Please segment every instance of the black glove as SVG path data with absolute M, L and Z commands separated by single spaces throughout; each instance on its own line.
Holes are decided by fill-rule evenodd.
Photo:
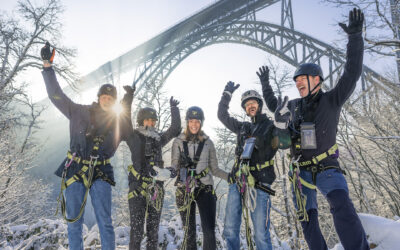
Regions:
M 172 167 L 166 167 L 166 169 L 167 169 L 171 172 L 170 177 L 171 178 L 175 178 L 177 175 L 177 171 Z
M 173 100 L 173 96 L 171 96 L 170 101 L 170 106 L 173 107 L 177 107 L 178 106 L 180 102 L 178 100 L 174 99 Z
M 339 23 L 339 26 L 348 34 L 353 34 L 358 33 L 362 31 L 364 19 L 364 14 L 360 11 L 362 10 L 358 9 L 354 8 L 353 10 L 349 12 L 349 24 L 347 25 L 343 23 Z
M 43 61 L 47 61 L 51 64 L 53 61 L 55 54 L 55 49 L 53 48 L 51 53 L 50 51 L 50 43 L 48 41 L 44 44 L 46 45 L 41 49 L 41 57 Z
M 236 183 L 235 173 L 234 172 L 236 171 L 231 171 L 228 175 L 228 181 L 227 179 L 228 184 L 232 184 Z
M 285 96 L 283 103 L 282 100 L 281 96 L 279 96 L 278 99 L 277 107 L 275 111 L 275 119 L 274 123 L 275 127 L 279 128 L 280 129 L 286 129 L 288 125 L 288 124 L 291 114 L 290 110 L 288 108 L 288 96 Z
M 131 87 L 133 86 L 126 85 L 124 86 L 123 87 L 126 93 L 133 96 L 134 93 L 136 89 L 135 86 Z
M 259 68 L 259 72 L 256 72 L 260 80 L 262 87 L 263 91 L 266 87 L 268 87 L 270 86 L 269 79 L 269 68 L 267 66 L 263 66 Z
M 227 92 L 231 94 L 232 96 L 232 94 L 235 90 L 239 88 L 240 84 L 235 85 L 235 83 L 231 81 L 229 81 L 226 85 L 224 91 L 225 92 Z

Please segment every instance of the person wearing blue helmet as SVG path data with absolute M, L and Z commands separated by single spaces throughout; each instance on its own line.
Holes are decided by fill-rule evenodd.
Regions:
M 203 250 L 216 250 L 215 226 L 216 222 L 216 197 L 213 185 L 214 185 L 213 176 L 226 180 L 229 174 L 219 168 L 217 159 L 215 146 L 212 141 L 204 132 L 201 128 L 205 120 L 203 110 L 197 106 L 193 106 L 188 109 L 186 113 L 186 129 L 178 137 L 174 139 L 171 151 L 171 165 L 177 171 L 178 175 L 175 185 L 177 186 L 176 193 L 176 202 L 182 222 L 185 234 L 181 249 L 193 250 L 197 249 L 196 232 L 196 203 L 199 210 L 203 235 Z

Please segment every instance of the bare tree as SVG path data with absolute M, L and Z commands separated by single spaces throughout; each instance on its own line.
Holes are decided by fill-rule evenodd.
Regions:
M 398 77 L 396 82 L 399 82 L 400 76 L 400 0 L 345 0 L 347 1 L 339 0 L 321 0 L 336 7 L 341 8 L 345 7 L 352 8 L 354 7 L 362 9 L 366 16 L 365 23 L 365 40 L 367 43 L 365 50 L 373 55 L 386 56 L 394 57 L 396 60 Z M 347 21 L 347 16 L 343 18 Z
M 27 95 L 26 87 L 30 84 L 19 79 L 20 74 L 29 69 L 42 68 L 42 62 L 38 53 L 46 40 L 52 41 L 58 52 L 59 63 L 54 65 L 55 70 L 69 83 L 77 79 L 72 69 L 71 59 L 76 52 L 72 49 L 66 48 L 58 42 L 61 37 L 60 30 L 62 26 L 59 18 L 63 10 L 59 0 L 50 0 L 36 7 L 30 0 L 22 0 L 17 3 L 17 8 L 11 17 L 5 14 L 0 14 L 0 139 L 1 143 L 0 148 L 2 159 L 0 166 L 0 223 L 17 222 L 26 222 L 34 220 L 43 215 L 49 215 L 48 200 L 49 188 L 39 179 L 30 175 L 30 169 L 34 167 L 33 162 L 40 148 L 34 136 L 40 125 L 39 117 L 45 108 L 33 103 Z
M 400 156 L 400 149 L 399 145 L 400 137 L 400 120 L 398 115 L 400 111 L 400 104 L 398 98 L 400 94 L 400 89 L 392 95 L 386 95 L 379 91 L 375 91 L 368 100 L 367 105 L 355 102 L 346 105 L 347 112 L 342 112 L 342 121 L 339 131 L 340 144 L 345 150 L 341 156 L 342 164 L 347 170 L 353 192 L 359 202 L 358 206 L 360 210 L 370 213 L 376 213 L 382 216 L 392 217 L 400 213 Z

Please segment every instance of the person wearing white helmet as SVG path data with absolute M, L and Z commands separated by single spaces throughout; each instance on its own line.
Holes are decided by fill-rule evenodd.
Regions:
M 287 126 L 290 113 L 287 107 L 288 98 L 280 99 L 278 107 L 275 112 L 275 121 L 270 120 L 266 114 L 262 113 L 263 100 L 257 91 L 253 90 L 246 91 L 242 94 L 241 105 L 252 122 L 240 121 L 229 115 L 228 110 L 230 102 L 233 92 L 240 86 L 228 81 L 218 106 L 218 118 L 223 124 L 237 136 L 236 159 L 235 163 L 229 175 L 229 189 L 225 215 L 224 234 L 227 244 L 228 250 L 238 250 L 240 247 L 240 237 L 239 237 L 242 213 L 245 215 L 246 234 L 247 244 L 249 249 L 253 249 L 254 242 L 257 250 L 272 250 L 272 245 L 269 230 L 270 223 L 269 216 L 269 212 L 271 207 L 270 196 L 276 193 L 270 187 L 276 177 L 274 170 L 274 162 L 273 158 L 278 148 L 287 148 L 290 144 L 290 138 L 287 130 Z M 254 241 L 250 232 L 249 213 L 253 223 L 254 237 Z

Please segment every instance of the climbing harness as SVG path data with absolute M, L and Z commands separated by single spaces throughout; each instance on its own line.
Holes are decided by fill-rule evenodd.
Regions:
M 338 146 L 339 145 L 335 144 L 327 151 L 317 156 L 311 158 L 311 160 L 299 162 L 301 155 L 298 155 L 297 158 L 292 158 L 290 166 L 290 172 L 289 179 L 292 184 L 296 200 L 297 209 L 296 213 L 299 221 L 307 221 L 309 220 L 306 208 L 307 196 L 303 194 L 303 186 L 309 189 L 316 189 L 316 178 L 317 174 L 329 169 L 339 169 L 344 174 L 346 173 L 338 166 L 325 166 L 319 163 L 325 159 L 329 156 L 337 154 Z M 301 178 L 300 175 L 301 170 L 306 171 L 310 171 L 312 174 L 312 183 L 310 183 Z
M 68 152 L 67 157 L 64 168 L 62 173 L 61 188 L 59 195 L 57 199 L 58 205 L 57 204 L 56 216 L 58 213 L 59 204 L 61 203 L 61 211 L 64 218 L 67 222 L 71 223 L 75 222 L 80 219 L 83 213 L 86 203 L 88 194 L 94 180 L 100 178 L 114 186 L 115 182 L 110 179 L 107 175 L 98 168 L 101 165 L 105 165 L 110 163 L 110 159 L 100 160 L 97 152 L 101 143 L 103 142 L 103 138 L 99 137 L 95 137 L 94 142 L 95 142 L 92 153 L 90 156 L 90 160 L 83 160 L 79 157 L 76 157 L 76 153 L 71 154 L 71 152 Z M 67 218 L 66 211 L 66 202 L 64 194 L 64 190 L 69 186 L 76 181 L 82 181 L 85 187 L 85 192 L 83 201 L 81 205 L 79 213 L 76 217 L 71 219 Z M 81 163 L 83 164 L 82 168 L 74 175 L 66 181 L 67 171 L 68 169 L 72 163 L 72 162 Z M 94 178 L 94 172 L 97 172 L 97 174 Z M 92 156 L 94 152 L 96 156 Z
M 181 157 L 180 158 L 180 178 L 181 182 L 178 184 L 182 187 L 178 187 L 177 192 L 181 193 L 182 189 L 184 189 L 183 194 L 183 205 L 177 209 L 181 212 L 185 212 L 184 239 L 181 245 L 180 249 L 182 250 L 186 249 L 187 245 L 187 241 L 189 225 L 190 213 L 191 207 L 196 198 L 196 191 L 198 195 L 198 193 L 202 190 L 208 186 L 203 184 L 199 180 L 204 177 L 210 172 L 208 167 L 202 171 L 198 174 L 196 174 L 196 168 L 200 158 L 205 142 L 206 141 L 201 141 L 198 145 L 197 150 L 195 151 L 193 159 L 189 156 L 188 141 L 183 141 L 183 151 L 182 153 L 179 147 Z M 212 190 L 212 191 L 214 195 L 214 190 Z
M 82 217 L 86 203 L 88 194 L 94 180 L 101 179 L 109 183 L 110 185 L 115 186 L 115 182 L 109 178 L 106 174 L 99 169 L 99 166 L 110 164 L 110 159 L 100 159 L 98 151 L 106 136 L 111 131 L 108 127 L 99 135 L 95 136 L 96 132 L 95 112 L 94 108 L 89 108 L 90 116 L 90 128 L 86 134 L 86 138 L 93 138 L 93 145 L 89 160 L 76 156 L 76 152 L 72 153 L 68 151 L 66 160 L 61 177 L 61 189 L 57 201 L 57 207 L 55 215 L 59 214 L 58 213 L 59 204 L 61 203 L 61 211 L 65 220 L 70 223 L 74 223 Z M 64 190 L 76 181 L 82 181 L 86 189 L 79 213 L 74 219 L 67 218 L 66 211 L 66 202 L 64 194 Z M 66 179 L 68 169 L 74 161 L 76 164 L 82 164 L 82 168 L 75 174 L 67 180 Z M 96 176 L 93 175 L 96 171 Z
M 140 195 L 146 198 L 146 219 L 147 217 L 148 206 L 151 205 L 155 208 L 158 213 L 161 210 L 163 197 L 164 197 L 164 191 L 153 177 L 146 177 L 139 174 L 135 169 L 133 165 L 128 166 L 128 170 L 139 183 L 140 186 L 128 193 L 128 200 L 132 198 L 136 197 Z
M 302 189 L 302 184 L 310 189 L 316 189 L 316 186 L 309 183 L 304 180 L 300 177 L 300 169 L 298 165 L 298 160 L 300 159 L 300 155 L 296 159 L 292 159 L 292 161 L 290 165 L 291 177 L 289 174 L 289 179 L 292 184 L 296 201 L 296 205 L 297 209 L 296 214 L 299 221 L 307 221 L 309 220 L 306 208 L 307 196 L 303 194 Z
M 250 225 L 250 217 L 249 213 L 254 212 L 256 207 L 257 193 L 256 188 L 269 194 L 270 195 L 275 195 L 275 191 L 268 186 L 256 181 L 250 171 L 260 171 L 268 167 L 273 167 L 274 163 L 274 160 L 267 161 L 262 164 L 256 164 L 256 166 L 251 166 L 249 165 L 255 144 L 256 138 L 254 137 L 250 137 L 245 140 L 243 148 L 237 156 L 234 169 L 235 173 L 235 181 L 240 193 L 242 206 L 242 212 L 245 223 L 246 233 L 246 238 L 248 249 L 253 250 L 255 246 L 252 236 Z

